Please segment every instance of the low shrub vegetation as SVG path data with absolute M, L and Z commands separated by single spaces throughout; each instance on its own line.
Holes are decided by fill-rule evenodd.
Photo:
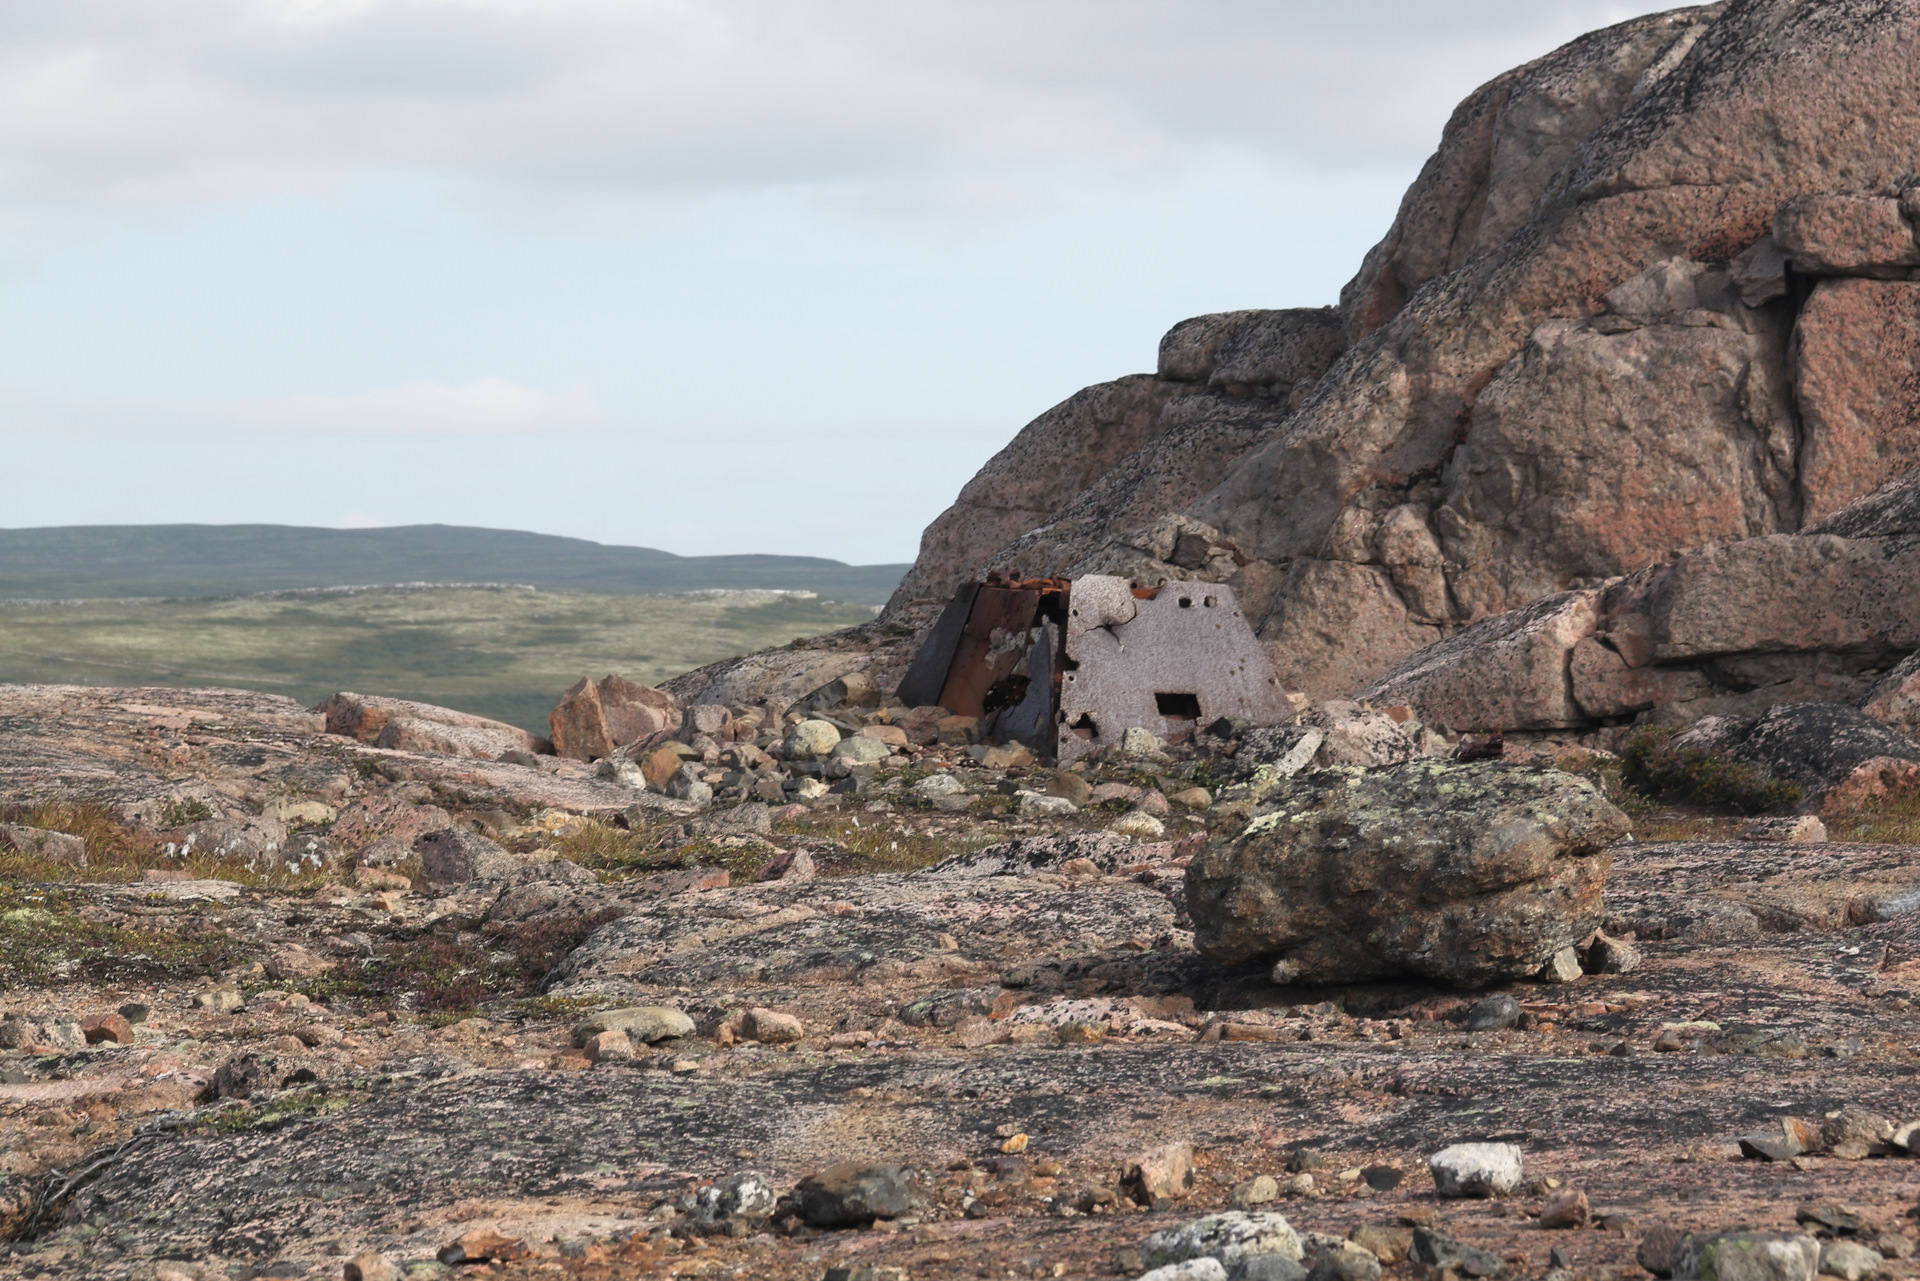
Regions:
M 234 942 L 214 921 L 186 912 L 171 918 L 164 928 L 138 928 L 93 919 L 83 898 L 56 888 L 0 884 L 0 990 L 73 981 L 116 982 L 151 979 L 179 980 L 222 973 L 243 960 Z
M 1673 745 L 1677 730 L 1666 727 L 1644 727 L 1631 734 L 1621 748 L 1622 781 L 1630 788 L 1657 799 L 1751 814 L 1790 812 L 1799 805 L 1801 789 L 1711 751 Z
M 60 802 L 0 805 L 0 823 L 23 825 L 77 836 L 86 843 L 87 863 L 83 868 L 59 862 L 40 854 L 0 847 L 0 883 L 122 883 L 139 882 L 148 870 L 184 872 L 193 877 L 223 879 L 254 887 L 292 888 L 314 886 L 327 879 L 323 870 L 302 862 L 292 872 L 278 859 L 265 859 L 252 868 L 243 857 L 218 858 L 165 845 L 150 834 L 122 823 L 107 806 Z M 201 817 L 208 816 L 204 803 L 192 802 L 198 809 Z

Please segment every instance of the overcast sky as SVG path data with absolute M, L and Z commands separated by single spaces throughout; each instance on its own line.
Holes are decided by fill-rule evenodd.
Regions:
M 698 554 L 778 550 L 866 562 L 912 559 L 920 529 L 1022 424 L 1084 384 L 1152 368 L 1158 336 L 1182 316 L 1235 308 L 1327 304 L 1383 230 L 1452 108 L 1476 84 L 1585 30 L 1668 6 L 1611 0 L 513 0 L 62 0 L 0 5 L 0 447 L 7 457 L 0 526 L 193 521 L 359 525 L 440 522 L 529 529 Z

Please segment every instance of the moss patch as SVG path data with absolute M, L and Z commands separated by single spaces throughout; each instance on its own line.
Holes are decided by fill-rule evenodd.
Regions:
M 0 885 L 0 990 L 78 980 L 101 982 L 199 977 L 225 971 L 244 960 L 235 942 L 213 922 L 184 911 L 164 928 L 144 929 L 105 923 L 83 914 L 81 900 L 67 892 L 45 887 Z

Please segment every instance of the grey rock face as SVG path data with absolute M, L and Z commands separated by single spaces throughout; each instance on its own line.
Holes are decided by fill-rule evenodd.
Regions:
M 1370 772 L 1326 771 L 1278 786 L 1240 834 L 1193 859 L 1185 883 L 1199 950 L 1221 964 L 1273 958 L 1276 981 L 1337 982 L 1413 974 L 1471 986 L 1532 975 L 1563 949 L 1587 938 L 1602 921 L 1601 894 L 1610 857 L 1606 847 L 1628 832 L 1627 820 L 1589 783 L 1566 773 L 1492 764 L 1459 764 L 1428 759 Z

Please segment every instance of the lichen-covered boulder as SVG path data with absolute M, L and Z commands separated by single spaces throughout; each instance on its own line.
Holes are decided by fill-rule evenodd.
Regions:
M 1589 937 L 1602 921 L 1602 894 L 1611 844 L 1628 832 L 1628 820 L 1586 779 L 1552 769 L 1425 759 L 1377 770 L 1329 770 L 1296 779 L 1274 790 L 1240 833 L 1195 857 L 1185 876 L 1198 950 L 1218 963 L 1273 959 L 1276 982 L 1331 983 L 1410 975 L 1473 986 L 1537 973 L 1556 953 Z

